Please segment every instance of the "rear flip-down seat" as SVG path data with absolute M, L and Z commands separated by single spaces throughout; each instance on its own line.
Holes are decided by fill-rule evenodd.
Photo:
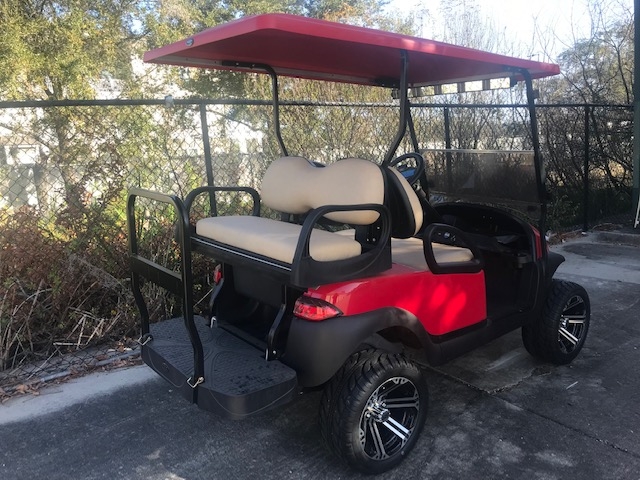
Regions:
M 241 216 L 232 216 L 228 217 L 213 217 L 204 219 L 198 222 L 196 229 L 197 234 L 211 239 L 287 263 L 292 264 L 302 229 L 301 225 L 284 222 L 261 217 Z M 312 230 L 309 249 L 311 257 L 319 261 L 326 261 L 339 260 L 354 257 L 361 254 L 361 245 L 353 239 L 327 231 L 316 229 Z
M 212 217 L 199 220 L 196 225 L 196 237 L 212 241 L 213 255 L 219 254 L 221 260 L 233 263 L 234 255 L 241 255 L 245 260 L 252 255 L 258 260 L 275 261 L 280 268 L 291 271 L 290 284 L 305 286 L 322 282 L 344 280 L 358 276 L 377 273 L 390 267 L 389 226 L 388 210 L 384 207 L 385 193 L 385 181 L 380 166 L 366 160 L 358 159 L 345 159 L 325 167 L 318 167 L 302 157 L 283 157 L 273 162 L 266 171 L 261 187 L 262 204 L 276 211 L 305 218 L 303 223 L 299 224 L 255 216 L 234 216 Z M 317 224 L 322 217 L 337 222 L 361 227 L 379 225 L 377 239 L 369 235 L 352 238 L 319 228 Z

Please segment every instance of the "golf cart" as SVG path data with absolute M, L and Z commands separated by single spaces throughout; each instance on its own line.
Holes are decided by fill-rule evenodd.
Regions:
M 202 186 L 183 198 L 140 189 L 130 190 L 127 209 L 133 291 L 142 319 L 142 359 L 186 398 L 200 407 L 236 420 L 285 404 L 307 389 L 323 388 L 319 425 L 328 447 L 355 469 L 365 472 L 384 472 L 399 463 L 415 445 L 427 415 L 428 391 L 422 369 L 442 364 L 519 327 L 525 348 L 535 357 L 557 364 L 567 364 L 579 353 L 586 339 L 590 316 L 589 298 L 582 286 L 552 279 L 563 258 L 549 251 L 544 234 L 546 212 L 544 176 L 535 115 L 533 80 L 559 73 L 559 67 L 371 29 L 282 14 L 269 14 L 238 19 L 145 54 L 145 62 L 268 74 L 272 78 L 275 134 L 282 153 L 266 170 L 259 191 L 245 186 Z M 279 128 L 278 76 L 386 87 L 397 95 L 399 124 L 383 159 L 347 158 L 324 166 L 321 160 L 289 155 Z M 511 85 L 524 81 L 527 96 L 532 150 L 500 157 L 498 153 L 444 149 L 421 150 L 411 113 L 410 92 L 453 85 L 461 92 L 470 81 L 485 86 L 505 76 Z M 181 272 L 175 272 L 143 256 L 137 243 L 137 199 L 171 204 L 179 220 L 174 232 L 181 256 Z M 144 278 L 181 298 L 181 314 L 151 323 L 141 287 Z M 207 311 L 198 316 L 194 312 L 193 254 L 214 259 L 213 286 Z M 216 215 L 216 193 L 238 191 L 252 203 L 251 215 Z M 210 198 L 212 215 L 194 219 L 193 203 L 202 196 Z M 516 173 L 496 184 L 489 174 L 507 163 Z M 397 156 L 399 145 L 408 136 L 414 151 Z M 265 206 L 280 213 L 278 219 L 260 215 Z M 482 168 L 484 156 L 492 158 L 494 168 Z M 505 206 L 521 205 L 524 216 Z

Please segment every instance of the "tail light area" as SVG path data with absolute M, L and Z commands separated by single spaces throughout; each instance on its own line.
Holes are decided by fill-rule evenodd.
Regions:
M 534 235 L 535 243 L 535 248 L 536 258 L 538 259 L 542 258 L 542 244 L 541 235 L 540 231 L 536 228 L 532 226 L 531 227 Z M 549 250 L 549 246 L 547 242 L 547 253 Z
M 293 314 L 302 319 L 310 321 L 321 321 L 343 315 L 343 312 L 335 306 L 324 300 L 310 297 L 303 295 L 295 302 Z

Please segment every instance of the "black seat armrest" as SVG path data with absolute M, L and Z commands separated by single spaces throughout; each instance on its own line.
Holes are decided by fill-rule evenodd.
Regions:
M 378 204 L 362 204 L 358 205 L 326 205 L 313 209 L 308 213 L 302 226 L 292 264 L 291 278 L 293 284 L 303 286 L 337 282 L 378 273 L 391 267 L 391 257 L 390 240 L 391 230 L 390 213 L 386 206 Z M 317 261 L 312 258 L 309 251 L 311 234 L 314 228 L 327 213 L 343 211 L 368 211 L 366 210 L 379 212 L 379 218 L 373 223 L 380 226 L 380 234 L 374 243 L 364 244 L 362 253 L 356 257 L 333 261 Z
M 256 190 L 250 187 L 226 187 L 204 186 L 203 187 L 199 187 L 189 192 L 189 193 L 185 198 L 184 203 L 187 213 L 190 214 L 192 205 L 195 199 L 200 195 L 206 193 L 211 194 L 217 192 L 243 192 L 250 195 L 253 201 L 251 216 L 260 216 L 260 195 Z
M 461 273 L 475 273 L 481 271 L 484 266 L 484 260 L 482 254 L 475 244 L 463 231 L 451 225 L 436 223 L 432 223 L 424 231 L 422 235 L 424 256 L 430 271 L 436 274 Z M 432 243 L 437 243 L 465 248 L 469 249 L 473 255 L 472 259 L 468 261 L 458 262 L 449 262 L 445 264 L 439 264 L 436 260 L 433 249 Z

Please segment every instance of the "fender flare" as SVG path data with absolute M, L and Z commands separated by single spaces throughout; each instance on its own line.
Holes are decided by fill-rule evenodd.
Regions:
M 550 285 L 552 279 L 555 273 L 558 268 L 565 260 L 564 256 L 555 252 L 548 252 L 547 256 L 545 278 L 547 286 Z
M 392 327 L 403 327 L 412 332 L 420 342 L 429 363 L 435 364 L 440 355 L 440 347 L 433 342 L 416 316 L 405 310 L 394 307 L 389 307 L 365 313 L 315 322 L 293 317 L 290 326 L 285 353 L 281 361 L 297 371 L 299 384 L 304 387 L 314 387 L 322 384 L 329 380 L 341 367 L 350 355 L 359 349 L 362 345 L 370 342 L 377 332 Z

